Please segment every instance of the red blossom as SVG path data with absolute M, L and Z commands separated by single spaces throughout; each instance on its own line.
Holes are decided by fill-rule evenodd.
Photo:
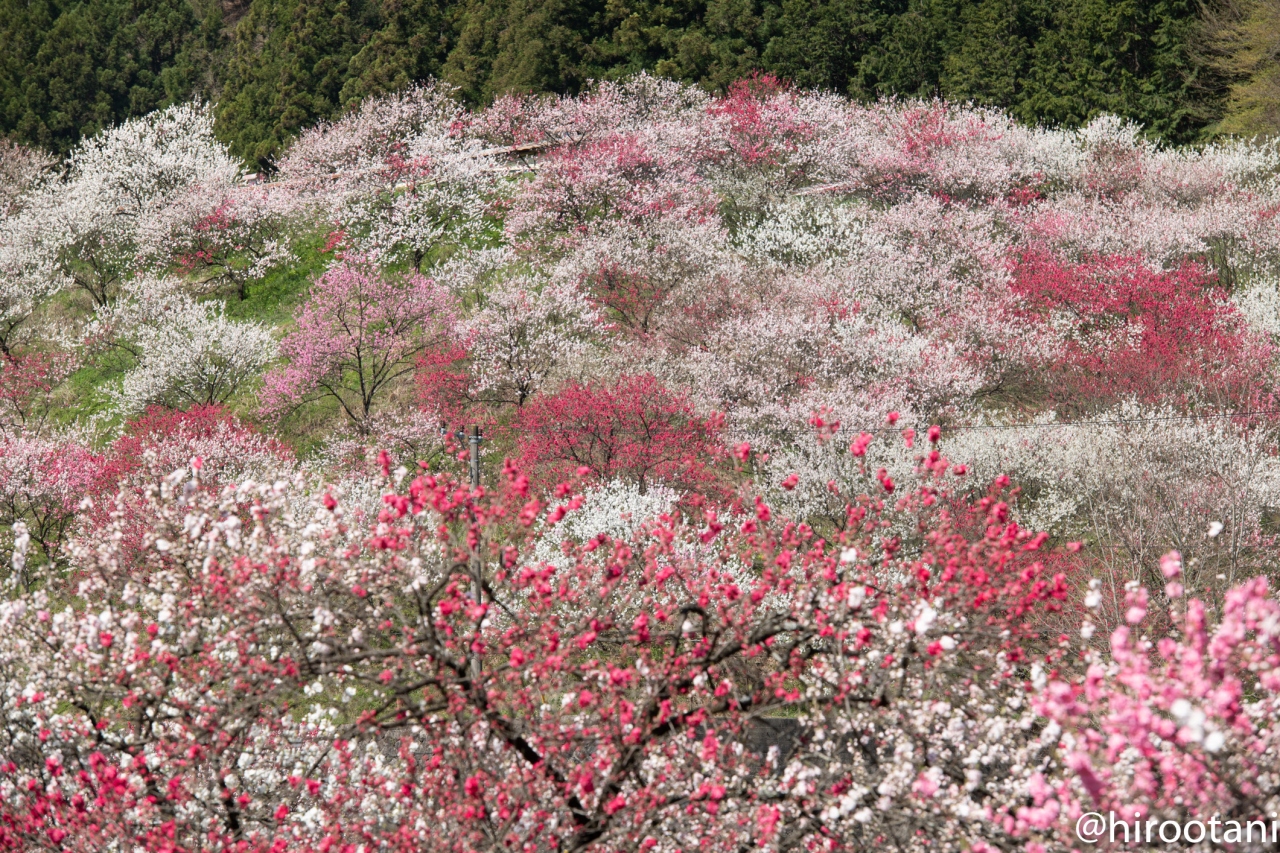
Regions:
M 558 393 L 534 399 L 523 408 L 517 420 L 520 466 L 542 472 L 547 479 L 565 479 L 584 467 L 590 475 L 603 480 L 619 478 L 635 482 L 642 490 L 659 481 L 684 489 L 712 484 L 714 477 L 709 466 L 716 453 L 718 430 L 697 417 L 685 396 L 666 390 L 652 375 L 624 376 L 614 383 L 572 384 Z

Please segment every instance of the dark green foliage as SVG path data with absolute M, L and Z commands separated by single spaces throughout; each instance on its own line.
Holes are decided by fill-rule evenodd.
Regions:
M 1197 0 L 917 0 L 894 4 L 864 0 L 832 0 L 828 4 L 791 1 L 796 7 L 839 14 L 848 29 L 864 34 L 866 46 L 856 58 L 851 52 L 839 57 L 840 76 L 832 75 L 831 84 L 861 99 L 892 95 L 939 96 L 948 100 L 1003 107 L 1025 122 L 1077 126 L 1106 111 L 1141 122 L 1154 136 L 1173 142 L 1192 141 L 1220 106 L 1200 88 L 1201 65 L 1189 49 L 1199 7 Z M 805 57 L 816 53 L 824 58 L 833 52 L 819 41 L 815 50 L 796 49 L 788 62 L 778 52 L 772 70 L 800 81 L 805 79 Z M 786 39 L 815 39 L 828 17 L 807 29 L 785 22 Z
M 905 11 L 906 3 L 886 0 L 782 0 L 776 34 L 765 48 L 764 61 L 766 66 L 804 88 L 830 88 L 843 93 L 863 94 L 865 69 L 874 65 L 874 49 L 889 33 L 896 17 Z
M 459 86 L 467 100 L 480 103 L 504 92 L 579 92 L 591 79 L 616 79 L 645 70 L 664 76 L 719 88 L 762 67 L 761 53 L 779 13 L 775 5 L 746 0 L 711 0 L 707 2 L 635 0 L 609 0 L 603 3 L 583 0 L 471 0 L 461 9 L 457 42 L 442 70 L 443 78 Z
M 565 92 L 577 91 L 587 82 L 593 70 L 589 64 L 590 47 L 604 27 L 602 4 L 581 0 L 472 0 L 460 10 L 457 44 L 445 65 L 444 78 L 458 86 L 469 101 L 484 101 L 499 93 L 511 91 L 535 92 L 540 91 Z
M 1022 79 L 1026 71 L 1031 47 L 1043 23 L 1043 18 L 1018 0 L 985 0 L 977 4 L 951 4 L 956 15 L 957 26 L 952 33 L 939 76 L 939 89 L 950 99 L 1008 106 L 1018 103 L 1023 95 Z
M 1274 136 L 1280 132 L 1280 0 L 1206 0 L 1192 40 L 1194 57 L 1205 69 L 1198 83 L 1202 92 L 1225 101 L 1225 106 L 1217 116 L 1210 112 L 1193 116 L 1194 120 L 1219 119 L 1208 129 L 1212 132 L 1249 137 L 1255 135 Z
M 342 105 L 342 93 L 350 73 L 351 60 L 367 44 L 380 20 L 374 3 L 357 0 L 255 0 L 235 27 L 232 51 L 225 72 L 225 82 L 216 111 L 221 133 L 236 153 L 248 160 L 265 164 L 297 130 L 338 113 Z
M 1196 23 L 1197 0 L 1073 0 L 1049 5 L 1053 12 L 1046 31 L 1034 48 L 1023 97 L 1013 110 L 1017 117 L 1070 125 L 1080 123 L 1100 112 L 1111 112 L 1137 120 L 1159 137 L 1180 142 L 1196 138 L 1206 109 L 1214 111 L 1217 105 L 1202 103 L 1197 95 L 1200 70 L 1190 55 L 1189 40 Z
M 59 152 L 69 149 L 80 137 L 117 122 L 191 97 L 201 83 L 196 62 L 205 45 L 206 35 L 188 0 L 89 0 L 85 2 L 59 2 L 52 0 L 0 0 L 0 131 Z
M 386 0 L 381 5 L 382 23 L 349 63 L 347 78 L 340 95 L 343 105 L 350 105 L 367 96 L 383 94 L 401 89 L 415 81 L 437 75 L 451 44 L 452 25 L 446 8 L 436 0 Z
M 504 92 L 578 92 L 593 79 L 616 79 L 644 70 L 718 90 L 755 70 L 768 71 L 804 87 L 826 88 L 862 99 L 896 95 L 933 96 L 1005 108 L 1024 121 L 1075 126 L 1106 110 L 1140 121 L 1160 139 L 1191 141 L 1222 115 L 1223 88 L 1206 85 L 1205 59 L 1190 46 L 1198 30 L 1199 0 L 152 0 L 0 0 L 0 133 L 60 150 L 105 125 L 196 94 L 216 99 L 219 132 L 246 161 L 266 165 L 301 127 L 338 114 L 360 100 L 434 75 L 456 85 L 467 102 L 483 103 Z

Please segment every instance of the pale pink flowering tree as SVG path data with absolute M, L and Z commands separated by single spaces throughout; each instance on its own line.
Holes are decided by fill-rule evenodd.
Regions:
M 507 95 L 497 98 L 489 108 L 465 117 L 463 128 L 467 134 L 481 139 L 492 145 L 529 146 L 535 151 L 614 134 L 630 132 L 655 125 L 695 124 L 711 99 L 704 90 L 642 72 L 624 80 L 599 82 L 578 97 Z
M 570 231 L 598 218 L 616 216 L 635 223 L 664 216 L 696 218 L 714 210 L 715 199 L 690 163 L 671 150 L 670 140 L 649 138 L 655 134 L 617 134 L 551 150 L 540 164 L 534 179 L 514 198 L 507 222 L 508 237 L 527 240 L 564 230 Z M 692 135 L 692 128 L 677 127 L 672 129 L 684 136 Z
M 54 165 L 55 161 L 53 157 L 42 151 L 26 147 L 7 140 L 0 140 L 0 220 L 15 214 L 21 204 L 23 194 L 37 183 L 38 179 Z
M 461 328 L 466 340 L 472 378 L 470 395 L 479 401 L 523 407 L 551 377 L 566 369 L 568 362 L 583 352 L 589 326 L 582 315 L 584 306 L 570 296 L 558 294 L 552 285 L 543 285 L 540 293 L 535 281 L 517 281 L 504 284 L 488 295 L 487 304 L 467 319 Z
M 340 203 L 352 195 L 389 190 L 403 176 L 405 167 L 414 159 L 407 150 L 414 140 L 427 139 L 459 142 L 452 132 L 464 113 L 446 85 L 433 82 L 397 93 L 364 101 L 359 108 L 337 121 L 322 123 L 306 131 L 292 144 L 279 164 L 277 179 L 272 185 L 288 187 L 288 191 L 312 196 L 318 202 Z
M 1055 826 L 1058 811 L 1071 820 L 1084 811 L 1116 812 L 1119 819 L 1146 829 L 1147 821 L 1200 821 L 1205 836 L 1234 845 L 1248 840 L 1242 831 L 1249 821 L 1261 821 L 1269 831 L 1280 799 L 1280 750 L 1274 721 L 1280 693 L 1277 647 L 1280 642 L 1280 604 L 1265 578 L 1254 578 L 1213 597 L 1199 598 L 1183 587 L 1182 556 L 1172 551 L 1159 560 L 1164 589 L 1133 584 L 1127 589 L 1124 620 L 1098 648 L 1087 651 L 1072 678 L 1051 680 L 1037 695 L 1036 708 L 1048 719 L 1062 751 L 1063 775 L 1034 790 L 1034 804 L 1019 818 L 1038 830 L 1067 832 L 1066 825 Z M 1097 608 L 1101 597 L 1094 589 L 1085 604 Z M 1094 626 L 1086 619 L 1084 633 L 1090 636 Z
M 513 197 L 505 223 L 508 236 L 521 241 L 570 229 L 602 216 L 618 216 L 635 223 L 669 216 L 695 223 L 714 213 L 717 201 L 700 173 L 701 153 L 706 149 L 707 138 L 702 121 L 709 100 L 704 93 L 642 74 L 625 83 L 605 83 L 580 98 L 521 102 L 532 136 L 549 143 L 537 160 L 534 178 Z M 475 132 L 489 133 L 489 119 L 520 105 L 509 98 L 475 120 Z M 499 125 L 509 124 L 516 116 L 501 114 L 496 117 Z M 511 137 L 508 129 L 498 131 L 500 138 L 520 138 L 524 130 Z
M 192 478 L 183 477 L 181 485 L 186 492 L 198 487 L 212 492 L 227 483 L 253 481 L 273 482 L 298 475 L 298 464 L 291 451 L 277 439 L 256 431 L 219 405 L 195 405 L 183 412 L 154 405 L 123 427 L 123 434 L 106 446 L 97 459 L 98 469 L 93 491 L 85 495 L 73 531 L 80 536 L 92 536 L 94 532 L 110 525 L 118 539 L 118 559 L 127 566 L 136 564 L 155 516 L 146 495 L 155 484 L 180 472 L 195 472 Z
M 555 265 L 555 280 L 563 287 L 573 287 L 584 306 L 592 308 L 599 329 L 622 341 L 635 341 L 651 351 L 669 348 L 680 352 L 700 345 L 719 318 L 735 314 L 733 280 L 744 272 L 724 248 L 728 237 L 715 221 L 697 224 L 663 216 L 636 223 L 609 221 L 582 228 L 570 244 L 572 253 Z
M 1133 580 L 1152 587 L 1159 556 L 1175 545 L 1187 560 L 1187 583 L 1206 593 L 1218 594 L 1255 574 L 1273 575 L 1278 556 L 1266 509 L 1280 501 L 1280 461 L 1274 456 L 1274 429 L 1264 417 L 1230 420 L 1223 418 L 1187 419 L 1171 408 L 1149 408 L 1128 404 L 1099 416 L 1066 423 L 1048 414 L 1027 425 L 991 424 L 996 427 L 946 431 L 943 446 L 955 459 L 963 459 L 979 483 L 1005 472 L 1024 490 L 1016 506 L 1021 522 L 1092 543 L 1085 556 L 1090 572 L 1104 583 L 1102 610 L 1093 619 L 1107 630 L 1124 619 L 1125 584 Z
M 455 306 L 449 294 L 429 279 L 415 274 L 399 280 L 363 258 L 346 258 L 317 279 L 308 300 L 296 315 L 296 327 L 279 345 L 286 364 L 267 373 L 262 400 L 267 411 L 280 414 L 317 399 L 333 398 L 356 427 L 364 429 L 379 402 L 397 381 L 411 373 L 420 354 L 444 340 L 455 319 Z
M 67 533 L 77 520 L 77 512 L 83 500 L 96 493 L 103 465 L 102 458 L 74 436 L 60 435 L 43 436 L 20 432 L 8 434 L 0 432 L 0 536 L 0 554 L 12 555 L 14 542 L 10 532 L 18 524 L 22 524 L 22 532 L 38 550 L 44 564 L 65 564 L 64 544 Z M 35 579 L 33 573 L 19 573 L 9 577 L 10 585 L 26 589 Z
M 322 124 L 303 134 L 284 157 L 275 185 L 306 200 L 325 216 L 335 218 L 358 250 L 386 260 L 403 255 L 419 272 L 432 254 L 444 246 L 468 245 L 482 240 L 485 229 L 484 215 L 497 190 L 494 178 L 504 170 L 480 142 L 461 133 L 464 112 L 447 85 L 432 82 L 381 98 L 368 100 L 351 114 L 335 122 Z

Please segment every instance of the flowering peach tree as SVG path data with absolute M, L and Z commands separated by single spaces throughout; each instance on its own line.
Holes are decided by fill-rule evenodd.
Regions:
M 1025 127 L 999 111 L 920 100 L 864 104 L 759 75 L 718 93 L 642 74 L 563 97 L 508 96 L 469 110 L 438 82 L 366 99 L 337 120 L 303 130 L 268 174 L 248 175 L 213 133 L 209 107 L 181 104 L 103 131 L 62 160 L 0 145 L 0 849 L 205 851 L 748 850 L 1050 851 L 1080 849 L 1076 820 L 1112 810 L 1125 821 L 1254 821 L 1279 810 L 1273 727 L 1280 443 L 1276 374 L 1280 314 L 1280 147 L 1245 139 L 1166 149 L 1110 115 L 1073 130 Z M 483 427 L 474 487 L 467 433 Z
M 1053 766 L 1029 705 L 1027 671 L 1054 665 L 1064 648 L 1038 638 L 1040 620 L 1062 608 L 1067 581 L 1041 558 L 1044 538 L 1018 528 L 997 493 L 970 507 L 949 497 L 950 463 L 932 450 L 911 492 L 890 494 L 883 482 L 849 502 L 850 527 L 839 541 L 824 541 L 806 526 L 776 517 L 759 498 L 687 524 L 663 514 L 627 537 L 568 538 L 551 561 L 529 559 L 539 536 L 556 536 L 555 522 L 582 509 L 585 496 L 566 483 L 548 504 L 532 494 L 528 478 L 510 464 L 493 493 L 428 473 L 387 488 L 379 517 L 358 525 L 328 492 L 299 515 L 292 484 L 201 487 L 199 466 L 178 469 L 150 490 L 152 520 L 141 551 L 123 552 L 120 516 L 74 548 L 74 608 L 47 589 L 11 599 L 1 611 L 7 633 L 3 842 L 16 849 L 92 849 L 113 836 L 145 849 L 332 849 L 334 845 L 374 843 L 397 849 L 677 848 L 709 838 L 717 848 L 802 843 L 822 846 L 890 836 L 912 846 L 925 837 L 976 845 L 1013 836 L 999 818 L 1013 814 L 1031 775 Z M 910 519 L 912 546 L 881 536 L 890 515 Z M 977 704 L 994 711 L 969 717 L 958 709 Z
M 448 293 L 418 274 L 399 282 L 369 262 L 351 258 L 326 272 L 297 316 L 297 327 L 281 344 L 281 353 L 288 362 L 266 375 L 264 401 L 272 410 L 285 411 L 322 397 L 335 400 L 347 417 L 359 425 L 368 421 L 380 396 L 384 396 L 394 382 L 412 372 L 416 358 L 433 343 L 442 340 L 453 319 L 453 305 Z

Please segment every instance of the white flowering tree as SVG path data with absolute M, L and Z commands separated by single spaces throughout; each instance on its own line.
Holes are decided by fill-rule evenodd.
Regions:
M 117 345 L 131 351 L 137 364 L 128 371 L 112 396 L 117 410 L 125 416 L 135 414 L 153 404 L 181 407 L 225 403 L 276 358 L 276 344 L 271 330 L 257 322 L 238 322 L 228 319 L 220 301 L 199 302 L 185 292 L 178 281 L 141 278 L 129 282 L 125 296 L 98 314 L 96 332 L 109 335 Z
M 128 121 L 80 143 L 59 173 L 51 176 L 27 196 L 24 209 L 4 222 L 0 232 L 0 269 L 35 297 L 71 286 L 84 291 L 96 307 L 109 304 L 122 282 L 137 269 L 139 256 L 154 246 L 156 222 L 164 211 L 200 185 L 226 185 L 236 178 L 240 168 L 213 135 L 211 116 L 206 106 L 186 104 Z
M 486 208 L 496 194 L 499 171 L 480 142 L 457 132 L 464 113 L 446 86 L 434 82 L 368 102 L 343 119 L 320 126 L 302 135 L 280 163 L 279 183 L 315 203 L 342 228 L 356 250 L 389 263 L 403 257 L 419 272 L 429 255 L 442 247 L 477 244 L 484 237 Z
M 55 159 L 44 152 L 23 146 L 7 140 L 0 140 L 0 221 L 15 215 L 23 204 L 23 195 L 38 182 L 42 175 L 54 166 Z

